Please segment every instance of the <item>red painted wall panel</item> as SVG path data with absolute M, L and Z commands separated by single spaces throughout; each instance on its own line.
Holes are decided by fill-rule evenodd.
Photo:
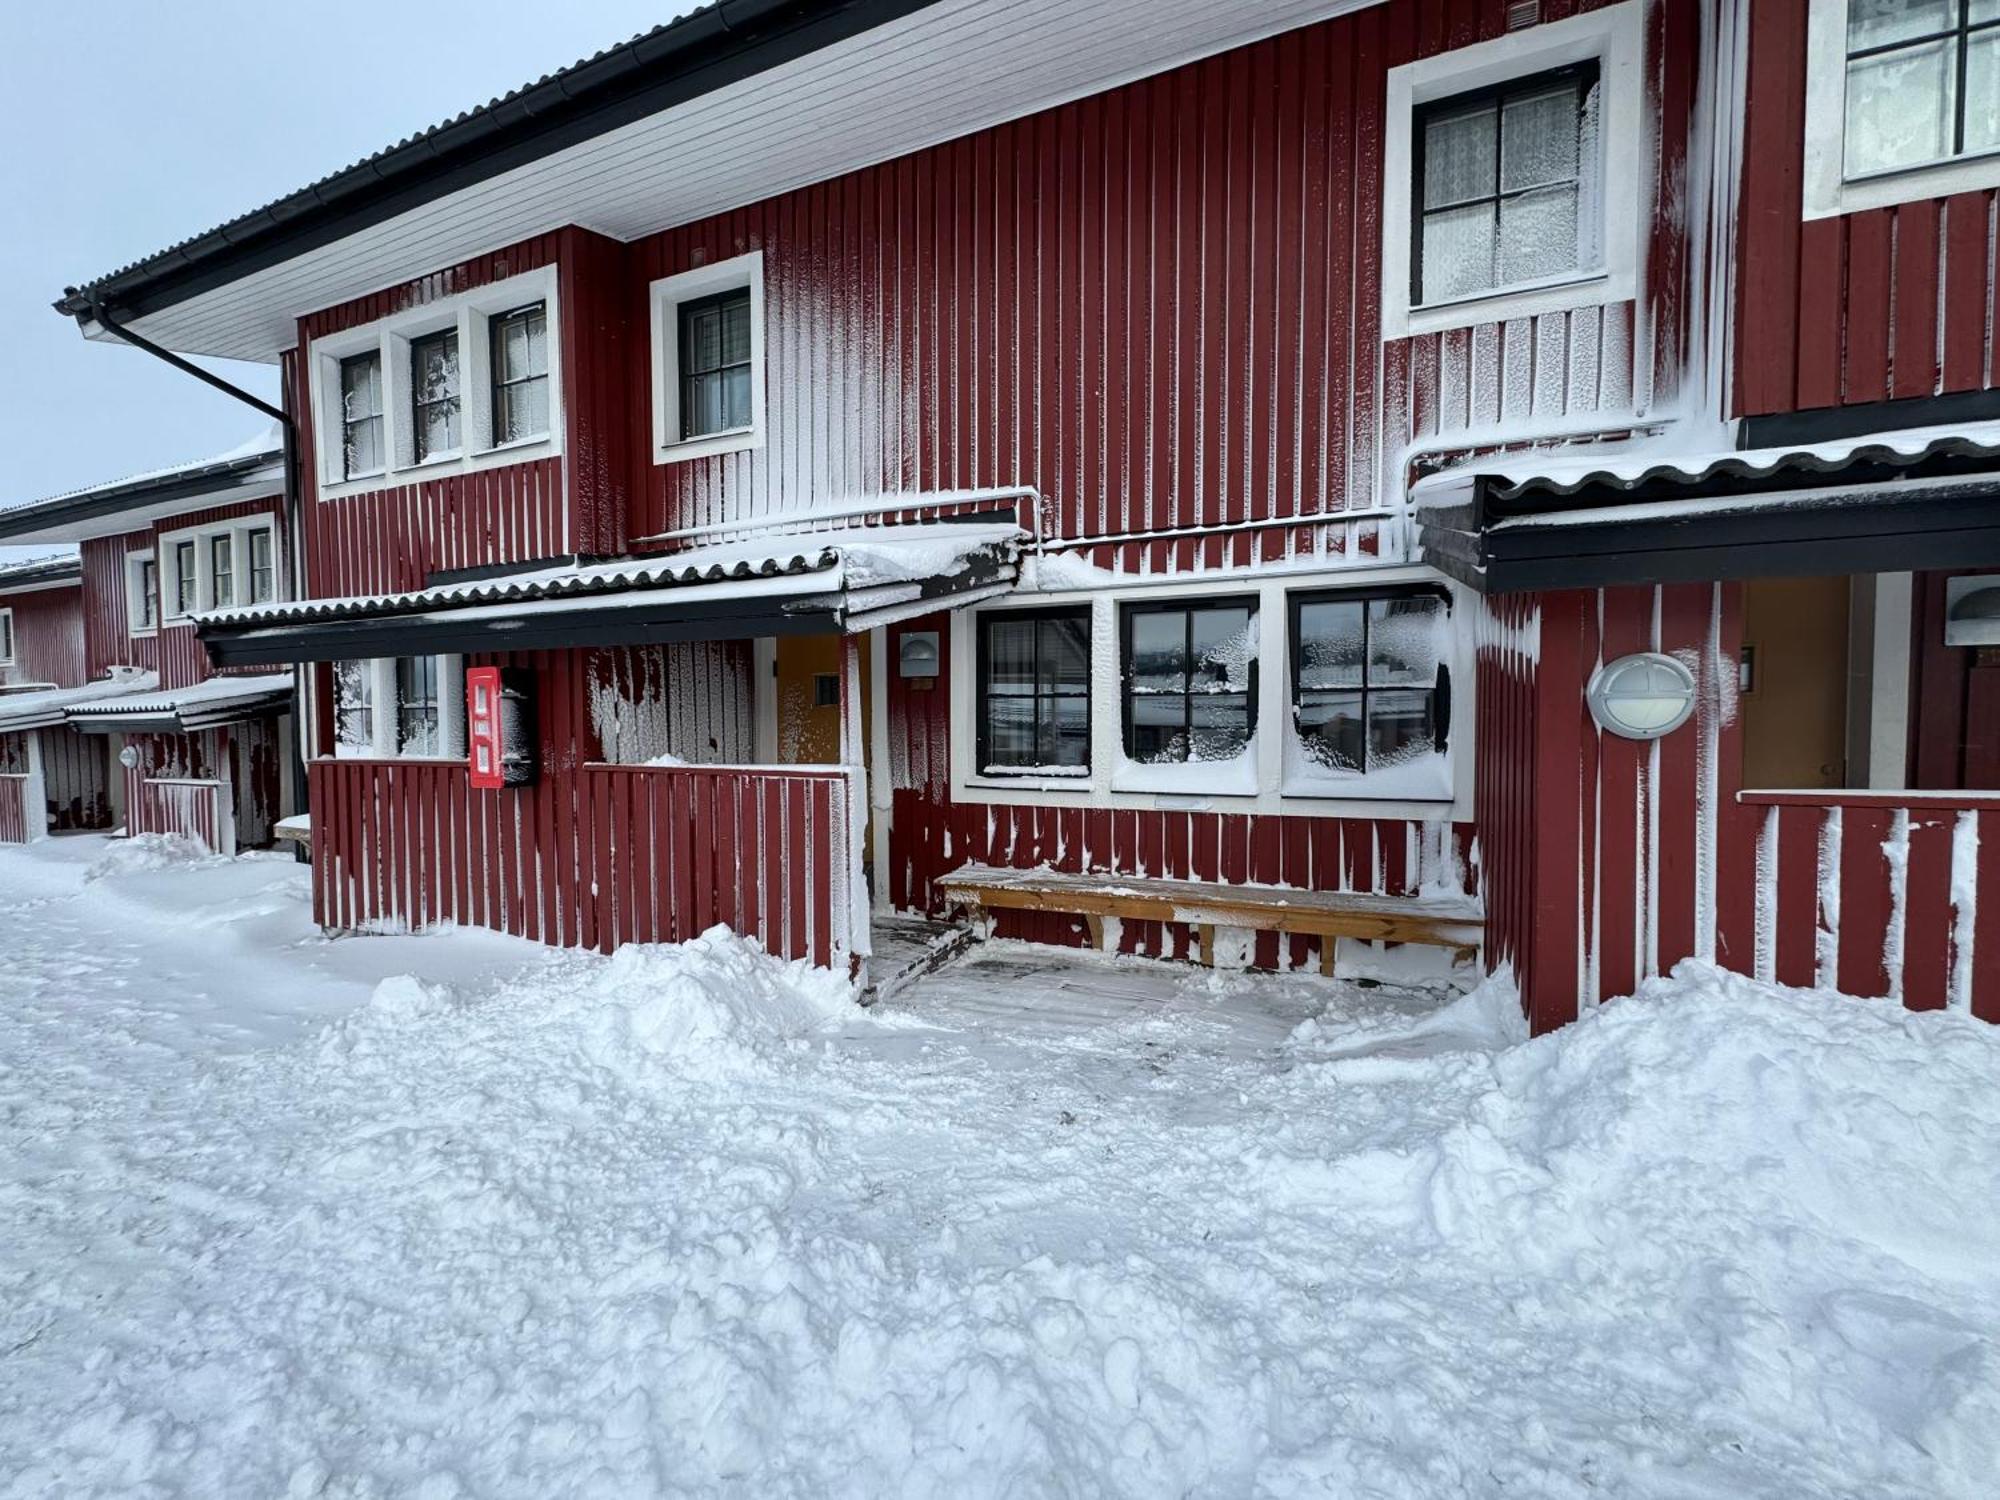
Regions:
M 63 587 L 0 593 L 0 609 L 11 610 L 14 642 L 12 664 L 0 665 L 0 683 L 50 683 L 69 687 L 87 681 L 83 589 L 76 584 Z

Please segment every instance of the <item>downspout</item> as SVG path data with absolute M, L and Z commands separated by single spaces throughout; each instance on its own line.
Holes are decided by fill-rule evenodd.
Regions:
M 305 588 L 297 426 L 290 414 L 118 323 L 110 315 L 95 294 L 90 299 L 90 318 L 115 337 L 267 416 L 279 425 L 283 440 L 282 489 L 288 541 L 287 556 L 293 599 L 303 598 Z M 293 751 L 291 769 L 294 808 L 309 811 L 309 784 L 305 772 L 306 740 L 305 667 L 293 667 Z M 305 859 L 305 846 L 297 846 L 294 857 Z

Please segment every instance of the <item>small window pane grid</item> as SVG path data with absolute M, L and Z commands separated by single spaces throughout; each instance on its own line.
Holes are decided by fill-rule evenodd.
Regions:
M 1413 306 L 1450 301 L 1586 271 L 1586 215 L 1596 170 L 1594 116 L 1599 70 L 1594 61 L 1429 104 L 1417 111 L 1413 132 L 1414 176 L 1411 277 Z
M 363 754 L 371 753 L 373 746 L 374 712 L 372 663 L 366 659 L 334 662 L 334 706 L 337 742 L 341 747 Z
M 1846 45 L 1847 62 L 1844 173 L 1851 180 L 2000 149 L 2000 0 L 1849 0 Z
M 448 329 L 410 342 L 413 458 L 418 464 L 435 457 L 458 453 L 461 444 L 460 431 L 461 403 L 457 330 Z
M 977 749 L 979 769 L 985 774 L 1088 775 L 1090 762 L 1090 610 L 1086 607 L 984 614 L 978 620 L 977 686 L 978 690 Z
M 343 359 L 340 363 L 342 410 L 342 475 L 347 478 L 380 473 L 385 467 L 383 409 L 380 352 L 370 352 Z
M 440 714 L 438 660 L 434 656 L 403 657 L 396 660 L 397 730 L 396 751 L 403 755 L 434 755 L 440 752 Z
M 249 604 L 269 602 L 275 598 L 275 575 L 274 538 L 271 530 L 252 531 L 248 536 L 249 556 Z
M 233 537 L 224 534 L 209 538 L 210 554 L 211 607 L 228 607 L 237 603 L 236 594 Z
M 1124 741 L 1127 756 L 1140 765 L 1230 761 L 1244 751 L 1254 731 L 1257 675 L 1254 601 L 1226 600 L 1199 604 L 1125 605 L 1122 612 L 1125 692 Z
M 747 286 L 679 304 L 680 437 L 683 441 L 747 428 L 752 424 L 751 294 Z
M 149 557 L 140 562 L 137 569 L 138 607 L 138 629 L 152 629 L 157 627 L 158 570 L 156 561 Z
M 1426 590 L 1374 595 L 1345 593 L 1293 596 L 1291 603 L 1292 696 L 1296 733 L 1307 758 L 1323 769 L 1360 775 L 1404 764 L 1419 755 L 1445 751 L 1449 727 L 1449 671 L 1443 659 L 1450 602 L 1442 593 Z
M 176 613 L 184 615 L 196 611 L 198 598 L 197 547 L 193 540 L 178 542 L 174 547 Z
M 549 427 L 549 391 L 546 307 L 540 303 L 495 316 L 490 323 L 493 390 L 493 440 L 496 445 L 518 442 L 546 434 Z

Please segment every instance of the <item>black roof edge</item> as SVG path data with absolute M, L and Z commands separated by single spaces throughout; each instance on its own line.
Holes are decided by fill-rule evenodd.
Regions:
M 81 580 L 81 558 L 76 555 L 26 559 L 10 563 L 0 563 L 0 594 L 15 589 L 46 586 L 53 583 Z
M 785 64 L 938 2 L 934 0 L 721 0 L 490 102 L 223 225 L 79 287 L 69 287 L 52 306 L 87 328 L 97 303 L 123 321 L 145 316 L 373 226 L 427 202 L 736 82 Z
M 115 482 L 92 489 L 0 509 L 0 540 L 57 525 L 94 519 L 142 506 L 201 496 L 215 491 L 222 482 L 240 480 L 260 469 L 283 461 L 282 449 L 276 449 L 188 467 L 141 478 Z

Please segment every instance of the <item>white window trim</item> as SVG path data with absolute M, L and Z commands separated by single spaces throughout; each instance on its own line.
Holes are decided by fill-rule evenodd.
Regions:
M 11 666 L 16 664 L 16 654 L 17 644 L 14 625 L 14 611 L 12 607 L 0 607 L 0 666 Z
M 157 553 L 152 549 L 128 551 L 125 555 L 125 589 L 128 629 L 129 638 L 149 638 L 157 635 L 163 604 L 158 584 Z M 155 564 L 155 586 L 153 594 L 152 624 L 143 624 L 145 593 L 142 581 L 144 564 Z
M 1382 242 L 1382 336 L 1386 340 L 1549 312 L 1633 300 L 1642 283 L 1646 193 L 1652 180 L 1645 115 L 1644 38 L 1641 0 L 1626 0 L 1599 10 L 1533 27 L 1392 69 L 1388 73 L 1384 148 Z M 1599 64 L 1599 149 L 1597 205 L 1604 218 L 1599 228 L 1602 256 L 1599 268 L 1557 281 L 1413 308 L 1411 304 L 1413 113 L 1426 103 L 1593 59 Z
M 181 624 L 210 609 L 245 607 L 247 599 L 219 606 L 214 599 L 212 538 L 230 535 L 234 573 L 240 588 L 247 590 L 249 574 L 249 537 L 259 531 L 270 531 L 272 539 L 272 602 L 282 602 L 286 597 L 285 561 L 276 517 L 267 514 L 238 518 L 231 521 L 159 533 L 154 554 L 159 564 L 156 575 L 159 597 L 156 626 Z M 196 577 L 194 609 L 185 611 L 179 610 L 178 544 L 193 541 Z M 128 554 L 128 609 L 133 558 L 143 554 Z M 142 635 L 154 632 L 134 630 L 131 634 Z
M 433 763 L 460 763 L 466 759 L 464 657 L 457 654 L 436 654 L 438 666 L 438 739 L 443 749 L 431 755 L 406 754 L 398 749 L 400 703 L 397 681 L 397 657 L 366 658 L 372 713 L 369 746 L 365 749 L 342 746 L 338 739 L 338 707 L 335 703 L 335 747 L 332 759 L 373 759 Z
M 313 340 L 308 362 L 311 409 L 314 415 L 318 498 L 326 500 L 556 455 L 562 451 L 563 397 L 556 267 L 550 265 L 418 306 L 375 322 Z M 539 301 L 544 305 L 548 348 L 549 426 L 545 434 L 495 445 L 491 440 L 493 413 L 490 343 L 490 318 Z M 461 381 L 460 448 L 416 462 L 413 458 L 410 349 L 412 340 L 451 328 L 457 330 Z M 381 359 L 385 468 L 349 479 L 343 473 L 340 367 L 342 360 L 372 351 Z
M 1476 719 L 1471 621 L 1476 598 L 1436 571 L 1416 565 L 1290 572 L 1275 580 L 1237 574 L 1206 580 L 1154 581 L 1113 588 L 1015 594 L 987 606 L 956 611 L 951 620 L 950 795 L 954 802 L 997 805 L 1065 805 L 1091 808 L 1463 821 L 1473 816 L 1473 758 L 1469 743 Z M 1452 597 L 1451 653 L 1445 663 L 1451 680 L 1450 795 L 1431 800 L 1402 797 L 1296 795 L 1285 793 L 1284 753 L 1290 719 L 1289 595 L 1404 585 L 1444 586 Z M 1259 616 L 1256 758 L 1256 792 L 1191 794 L 1119 789 L 1123 714 L 1119 608 L 1126 602 L 1194 601 L 1209 596 L 1255 597 Z M 1081 605 L 1091 608 L 1090 772 L 1087 776 L 980 774 L 975 765 L 977 736 L 977 620 L 1011 610 Z
M 2000 152 L 1954 158 L 1850 181 L 1845 178 L 1845 113 L 1847 0 L 1811 0 L 1808 19 L 1803 179 L 1803 218 L 1811 220 L 2000 186 Z
M 653 281 L 649 287 L 654 464 L 664 464 L 763 447 L 766 435 L 765 358 L 763 252 L 752 252 Z M 746 286 L 750 292 L 752 417 L 749 427 L 680 440 L 679 307 L 685 302 Z

